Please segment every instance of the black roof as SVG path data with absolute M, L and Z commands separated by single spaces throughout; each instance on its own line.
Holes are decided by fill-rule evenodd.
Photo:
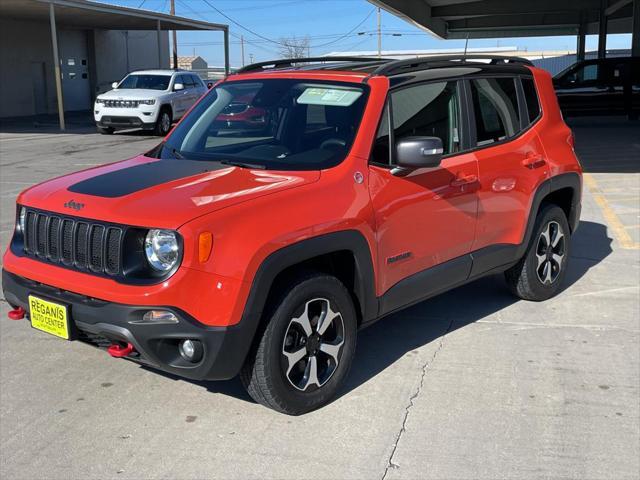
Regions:
M 319 70 L 352 71 L 368 73 L 372 76 L 377 75 L 392 76 L 434 69 L 451 68 L 470 66 L 490 69 L 493 71 L 504 70 L 512 74 L 517 67 L 530 66 L 534 65 L 528 60 L 520 57 L 515 57 L 488 55 L 444 55 L 438 56 L 421 57 L 401 60 L 359 57 L 345 57 L 337 56 L 288 59 L 282 59 L 252 64 L 235 71 L 237 74 L 272 71 L 293 70 Z

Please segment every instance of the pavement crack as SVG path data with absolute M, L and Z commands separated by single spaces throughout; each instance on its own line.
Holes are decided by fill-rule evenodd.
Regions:
M 397 434 L 393 448 L 388 458 L 386 467 L 380 480 L 385 480 L 390 470 L 399 468 L 398 464 L 394 462 L 394 459 L 401 439 L 406 430 L 406 426 L 410 411 L 413 408 L 415 399 L 421 394 L 424 384 L 428 368 L 433 364 L 438 354 L 443 349 L 444 339 L 451 330 L 453 319 L 451 319 L 444 333 L 441 335 L 438 346 L 429 360 L 423 364 L 422 368 L 420 381 L 416 390 L 410 397 L 405 409 L 405 411 L 401 427 Z

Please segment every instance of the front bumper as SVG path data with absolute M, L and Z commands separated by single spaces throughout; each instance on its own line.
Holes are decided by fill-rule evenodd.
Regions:
M 74 293 L 27 279 L 3 270 L 2 275 L 4 297 L 12 307 L 23 307 L 28 312 L 28 295 L 33 294 L 68 306 L 73 338 L 105 348 L 113 343 L 130 343 L 135 349 L 128 359 L 175 375 L 197 380 L 220 380 L 232 378 L 239 372 L 251 345 L 255 330 L 255 322 L 248 320 L 229 327 L 212 327 L 201 324 L 183 310 L 169 306 L 128 305 L 109 302 Z M 199 340 L 203 344 L 204 355 L 198 363 L 189 363 L 180 356 L 177 345 L 184 339 Z M 170 310 L 179 319 L 177 324 L 138 324 L 130 322 L 142 319 L 142 314 L 151 309 Z
M 136 108 L 126 108 L 97 106 L 94 106 L 94 119 L 97 125 L 102 127 L 123 128 L 153 128 L 157 119 L 159 109 L 156 105 L 150 106 L 143 105 Z
M 107 128 L 118 128 L 122 129 L 135 128 L 152 129 L 156 126 L 154 122 L 148 123 L 143 121 L 139 118 L 134 116 L 112 116 L 104 115 L 96 124 L 101 127 Z

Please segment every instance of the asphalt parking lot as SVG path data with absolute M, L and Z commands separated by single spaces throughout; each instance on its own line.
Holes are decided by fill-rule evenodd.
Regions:
M 15 479 L 54 478 L 102 479 L 109 478 L 356 478 L 360 479 L 467 478 L 639 478 L 640 466 L 640 126 L 617 119 L 581 119 L 573 122 L 579 155 L 587 171 L 581 225 L 572 241 L 572 258 L 565 289 L 558 297 L 540 304 L 517 301 L 506 292 L 501 276 L 485 278 L 387 318 L 361 333 L 354 366 L 339 399 L 323 409 L 301 417 L 286 417 L 253 403 L 237 381 L 197 383 L 166 376 L 112 357 L 80 342 L 67 343 L 6 318 L 7 304 L 2 300 L 0 323 L 0 478 Z M 0 242 L 4 252 L 13 227 L 15 195 L 26 186 L 61 174 L 132 156 L 155 145 L 160 140 L 137 133 L 103 136 L 81 130 L 67 135 L 36 128 L 24 133 L 0 133 Z

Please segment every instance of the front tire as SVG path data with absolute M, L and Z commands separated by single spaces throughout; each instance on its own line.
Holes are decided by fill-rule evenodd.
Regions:
M 163 137 L 167 135 L 171 129 L 172 119 L 171 111 L 165 107 L 159 112 L 154 131 L 157 136 L 161 136 Z
M 335 277 L 323 274 L 310 274 L 295 281 L 287 292 L 275 304 L 254 355 L 250 355 L 239 376 L 249 395 L 257 402 L 284 414 L 299 415 L 317 409 L 333 399 L 348 373 L 355 351 L 357 328 L 356 314 L 350 294 L 341 282 Z
M 547 205 L 538 214 L 530 243 L 524 256 L 517 264 L 505 272 L 505 277 L 508 285 L 513 294 L 523 299 L 533 301 L 543 301 L 556 295 L 560 290 L 566 274 L 570 249 L 570 230 L 566 216 L 563 210 L 555 205 Z

